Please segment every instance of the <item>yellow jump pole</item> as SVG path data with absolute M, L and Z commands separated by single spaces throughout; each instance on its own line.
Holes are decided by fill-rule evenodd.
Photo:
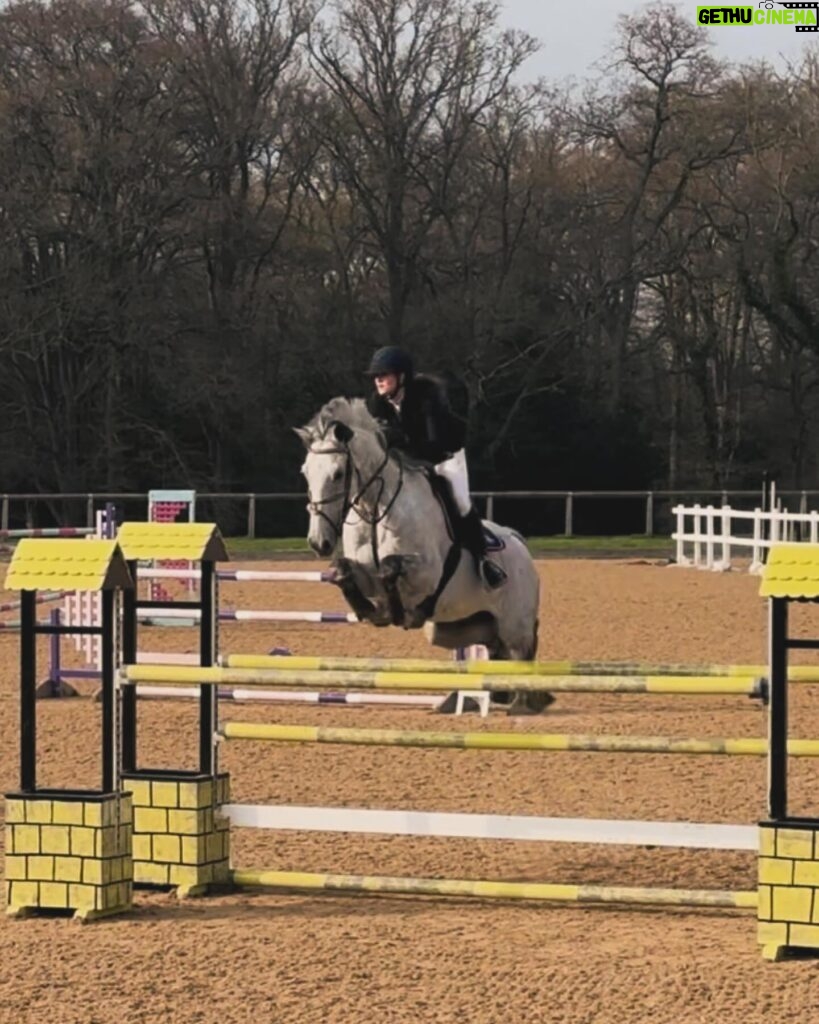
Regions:
M 659 736 L 588 735 L 521 733 L 454 733 L 333 727 L 282 725 L 257 723 L 226 722 L 218 734 L 223 740 L 252 740 L 284 742 L 380 746 L 493 750 L 519 750 L 650 753 L 752 756 L 766 756 L 767 740 L 763 738 L 737 738 L 677 739 Z M 792 756 L 819 757 L 819 740 L 789 740 L 788 751 Z
M 539 661 L 535 662 L 497 661 L 493 662 L 478 660 L 460 662 L 429 659 L 392 659 L 300 656 L 274 656 L 234 654 L 223 657 L 222 663 L 225 667 L 242 668 L 329 671 L 352 671 L 427 672 L 488 675 L 513 675 L 517 674 L 603 676 L 619 675 L 638 676 L 758 677 L 768 675 L 768 667 L 764 665 L 739 665 L 659 663 L 654 664 L 626 661 Z M 819 666 L 800 666 L 790 665 L 789 670 L 789 681 L 819 682 Z
M 458 685 L 458 678 L 448 673 L 422 672 L 342 672 L 326 670 L 242 669 L 229 668 L 203 669 L 190 666 L 159 665 L 127 666 L 123 679 L 129 683 L 163 685 L 195 685 L 206 683 L 247 687 L 258 686 L 345 690 L 384 690 L 449 692 Z M 681 676 L 637 677 L 506 675 L 487 675 L 469 674 L 468 689 L 499 692 L 520 691 L 717 695 L 741 694 L 758 697 L 761 692 L 759 682 L 751 677 L 722 678 Z
M 470 897 L 509 900 L 535 900 L 556 902 L 641 904 L 675 906 L 701 906 L 756 909 L 758 900 L 756 891 L 702 890 L 686 890 L 579 885 L 435 879 L 310 873 L 304 872 L 244 869 L 231 872 L 235 886 L 246 888 L 252 887 L 358 893 L 362 892 L 432 896 Z

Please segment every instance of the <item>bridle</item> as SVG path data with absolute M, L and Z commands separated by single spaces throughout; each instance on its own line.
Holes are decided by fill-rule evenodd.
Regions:
M 376 568 L 381 566 L 378 552 L 377 527 L 388 515 L 403 487 L 404 477 L 403 461 L 398 458 L 399 478 L 394 492 L 379 512 L 379 505 L 383 499 L 386 483 L 383 473 L 390 459 L 390 451 L 386 448 L 382 461 L 365 481 L 355 461 L 348 442 L 338 442 L 334 447 L 309 448 L 311 454 L 323 455 L 340 454 L 345 456 L 342 490 L 318 501 L 308 500 L 307 510 L 325 521 L 333 530 L 335 544 L 339 540 L 350 511 L 354 511 L 362 521 L 370 527 L 373 558 Z M 370 513 L 362 501 L 366 493 L 374 484 L 378 488 Z M 323 506 L 341 501 L 341 508 L 337 520 L 328 514 Z M 351 492 L 355 478 L 355 493 Z

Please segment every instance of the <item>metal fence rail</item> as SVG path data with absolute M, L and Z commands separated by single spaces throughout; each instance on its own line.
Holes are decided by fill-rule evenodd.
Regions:
M 518 490 L 506 491 L 482 490 L 473 492 L 474 499 L 489 520 L 497 514 L 501 522 L 516 525 L 529 535 L 562 535 L 568 537 L 592 533 L 600 535 L 641 534 L 646 536 L 669 535 L 673 528 L 672 506 L 676 503 L 728 505 L 750 509 L 766 502 L 762 490 L 593 490 L 571 491 Z M 305 496 L 304 492 L 197 492 L 199 518 L 215 520 L 227 535 L 246 538 L 302 535 L 306 531 Z M 94 525 L 96 510 L 111 501 L 123 508 L 128 519 L 147 518 L 148 492 L 85 492 L 81 493 L 38 493 L 0 494 L 0 528 Z M 795 511 L 806 513 L 819 495 L 819 490 L 778 491 L 779 500 L 783 500 Z M 600 502 L 610 503 L 605 515 L 611 521 L 609 529 L 599 529 Z M 591 532 L 581 521 L 594 513 L 597 528 Z

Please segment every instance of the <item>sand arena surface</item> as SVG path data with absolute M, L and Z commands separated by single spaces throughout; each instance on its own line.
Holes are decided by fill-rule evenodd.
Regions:
M 750 1024 L 814 1019 L 819 1001 L 819 968 L 812 962 L 763 963 L 758 952 L 753 913 L 357 896 L 239 894 L 179 903 L 170 894 L 138 892 L 132 915 L 81 927 L 60 919 L 0 920 L 0 1023 L 5 1024 L 234 1024 L 416 1022 L 495 1024 L 626 1022 Z M 319 747 L 239 742 L 222 747 L 221 766 L 231 772 L 234 801 L 750 823 L 765 815 L 764 758 Z M 765 662 L 767 608 L 757 596 L 759 579 L 738 573 L 723 576 L 646 564 L 557 560 L 539 563 L 543 583 L 540 658 Z M 756 886 L 753 854 L 556 844 L 235 831 L 232 839 L 235 866 L 572 883 L 744 889 Z M 424 710 L 347 707 L 222 705 L 223 720 L 464 730 L 586 732 L 703 737 L 765 735 L 765 713 L 748 698 L 561 695 L 544 718 L 511 721 L 501 714 L 441 719 Z M 221 650 L 259 653 L 284 643 L 296 654 L 435 656 L 420 634 L 364 627 L 231 623 L 221 626 Z M 89 699 L 39 703 L 39 785 L 97 786 L 99 706 Z M 191 705 L 165 701 L 140 704 L 140 764 L 153 767 L 195 767 L 196 729 Z M 0 781 L 5 792 L 18 785 L 17 637 L 0 634 Z M 226 607 L 343 609 L 339 593 L 325 585 L 224 584 Z M 817 761 L 792 762 L 791 812 L 817 815 Z M 819 737 L 819 686 L 793 688 L 791 735 Z M 195 650 L 191 632 L 144 630 L 142 649 Z M 794 633 L 819 636 L 819 608 L 807 605 L 791 613 Z

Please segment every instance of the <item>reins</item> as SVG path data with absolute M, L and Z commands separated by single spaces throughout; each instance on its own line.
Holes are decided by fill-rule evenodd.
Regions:
M 404 479 L 404 468 L 402 460 L 398 459 L 399 479 L 395 491 L 379 513 L 379 504 L 382 500 L 386 485 L 383 472 L 389 461 L 390 451 L 386 450 L 382 461 L 365 482 L 362 482 L 362 475 L 355 463 L 348 443 L 342 443 L 337 447 L 316 450 L 316 454 L 341 454 L 345 455 L 344 489 L 319 501 L 308 501 L 306 508 L 326 521 L 333 529 L 336 540 L 340 538 L 349 513 L 353 511 L 370 527 L 373 558 L 375 566 L 380 568 L 380 559 L 378 551 L 377 528 L 390 512 L 403 487 Z M 377 487 L 372 514 L 368 515 L 366 509 L 361 503 L 366 493 L 375 483 Z M 343 503 L 337 522 L 325 512 L 323 506 L 339 501 Z M 356 478 L 357 489 L 354 495 L 350 494 L 354 474 Z

